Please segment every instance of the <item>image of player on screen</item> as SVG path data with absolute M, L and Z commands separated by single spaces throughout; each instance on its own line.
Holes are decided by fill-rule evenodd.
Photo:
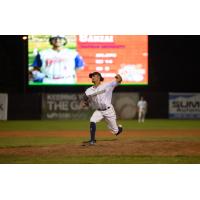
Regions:
M 34 59 L 32 66 L 33 68 L 31 71 L 31 77 L 33 82 L 40 82 L 48 84 L 75 84 L 77 81 L 76 71 L 84 68 L 84 63 L 83 59 L 79 54 L 77 51 L 69 49 L 64 47 L 67 43 L 67 40 L 65 36 L 57 35 L 53 35 L 55 36 L 50 36 L 49 41 L 52 46 L 52 48 L 47 49 L 39 51 L 37 54 Z

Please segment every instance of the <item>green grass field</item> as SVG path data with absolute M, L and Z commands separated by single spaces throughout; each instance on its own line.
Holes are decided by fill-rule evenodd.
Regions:
M 82 131 L 83 130 L 87 131 L 89 126 L 89 122 L 85 120 L 79 121 L 81 120 L 70 120 L 44 121 L 46 120 L 36 121 L 32 120 L 22 121 L 12 120 L 14 121 L 0 121 L 0 131 L 25 131 L 29 130 L 38 131 L 57 131 L 78 130 Z M 171 129 L 178 130 L 186 130 L 184 129 L 191 130 L 200 130 L 200 120 L 159 120 L 155 119 L 157 120 L 147 120 L 143 123 L 139 124 L 136 120 L 119 120 L 118 123 L 123 125 L 123 127 L 127 130 L 173 130 Z M 98 128 L 98 130 L 107 130 L 107 128 L 104 122 L 102 122 L 97 124 Z
M 75 136 L 66 137 L 58 133 L 61 132 L 79 131 L 88 131 L 89 127 L 89 121 L 78 121 L 74 120 L 72 121 L 60 120 L 58 121 L 0 121 L 0 158 L 0 163 L 19 163 L 23 164 L 27 163 L 34 164 L 43 164 L 47 163 L 52 164 L 56 163 L 57 164 L 67 163 L 71 164 L 84 164 L 88 163 L 101 164 L 160 164 L 191 164 L 200 163 L 200 154 L 194 156 L 184 155 L 166 156 L 150 155 L 146 154 L 142 155 L 109 155 L 99 154 L 95 156 L 93 155 L 65 155 L 57 154 L 39 155 L 35 156 L 34 154 L 28 155 L 25 151 L 25 155 L 20 155 L 13 153 L 5 154 L 1 153 L 5 148 L 13 149 L 17 148 L 19 150 L 24 148 L 28 149 L 31 148 L 35 149 L 48 147 L 50 149 L 56 145 L 79 145 L 83 141 L 87 140 L 89 136 L 89 133 L 82 136 Z M 129 120 L 125 121 L 118 121 L 124 126 L 125 134 L 128 130 L 129 136 L 120 138 L 118 143 L 133 142 L 193 142 L 200 145 L 200 134 L 192 135 L 166 135 L 161 136 L 157 135 L 152 135 L 152 131 L 180 131 L 196 131 L 200 133 L 200 120 L 147 120 L 143 123 L 139 124 L 136 120 Z M 98 131 L 107 131 L 106 123 L 102 122 L 97 125 L 97 136 L 99 141 L 108 141 L 112 144 L 113 137 L 110 133 L 108 136 L 98 136 Z M 25 133 L 30 131 L 37 132 L 41 132 L 40 136 L 33 136 L 29 134 L 26 136 L 22 136 L 18 137 L 17 135 L 10 136 L 6 136 L 6 133 L 15 133 L 16 131 Z M 129 133 L 136 131 L 143 131 L 146 133 L 151 132 L 151 135 L 141 136 L 133 136 Z M 47 137 L 42 135 L 42 133 L 49 131 L 54 131 L 59 134 Z M 89 148 L 96 148 L 95 146 Z M 3 137 L 1 133 L 4 133 Z M 80 150 L 84 152 L 84 149 Z
M 8 155 L 10 156 L 1 156 L 0 159 L 0 163 L 11 164 L 199 164 L 200 162 L 200 156 L 177 156 L 173 157 L 167 156 L 163 157 L 163 156 L 123 156 L 87 156 L 83 157 L 79 156 L 59 156 L 42 156 L 38 157 L 22 156 L 12 156 Z

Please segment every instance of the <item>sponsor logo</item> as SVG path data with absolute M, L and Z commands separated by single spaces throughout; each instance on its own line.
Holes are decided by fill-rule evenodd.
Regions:
M 193 112 L 197 111 L 195 112 L 200 112 L 200 102 L 198 101 L 173 101 L 172 104 L 173 107 L 177 109 L 178 113 L 180 111 L 191 111 Z

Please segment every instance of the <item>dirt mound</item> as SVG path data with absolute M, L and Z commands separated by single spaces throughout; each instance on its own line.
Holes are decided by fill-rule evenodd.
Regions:
M 54 145 L 34 147 L 20 147 L 4 148 L 0 148 L 0 155 L 10 155 L 33 156 L 64 156 L 62 155 L 69 156 L 85 156 L 108 155 L 141 155 L 160 156 L 164 156 L 191 155 L 195 156 L 200 155 L 200 142 L 188 142 L 184 141 L 178 142 L 172 141 L 121 141 L 116 140 L 112 141 L 98 141 L 94 146 L 87 145 L 83 146 L 83 144 L 70 144 Z

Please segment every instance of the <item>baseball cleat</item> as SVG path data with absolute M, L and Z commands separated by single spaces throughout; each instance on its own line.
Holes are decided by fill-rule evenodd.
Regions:
M 89 143 L 96 143 L 96 140 L 91 140 L 89 141 L 87 142 Z
M 116 135 L 116 136 L 120 134 L 121 132 L 122 134 L 123 129 L 122 125 L 118 125 L 118 129 L 119 129 L 117 134 Z
M 88 141 L 84 141 L 83 144 L 89 144 L 94 145 L 96 142 L 96 140 L 90 140 Z
M 96 140 L 90 140 L 88 141 L 84 141 L 82 144 L 82 146 L 94 146 L 96 142 Z
M 93 141 L 90 141 L 89 144 L 91 145 L 95 145 L 96 141 L 97 140 Z

